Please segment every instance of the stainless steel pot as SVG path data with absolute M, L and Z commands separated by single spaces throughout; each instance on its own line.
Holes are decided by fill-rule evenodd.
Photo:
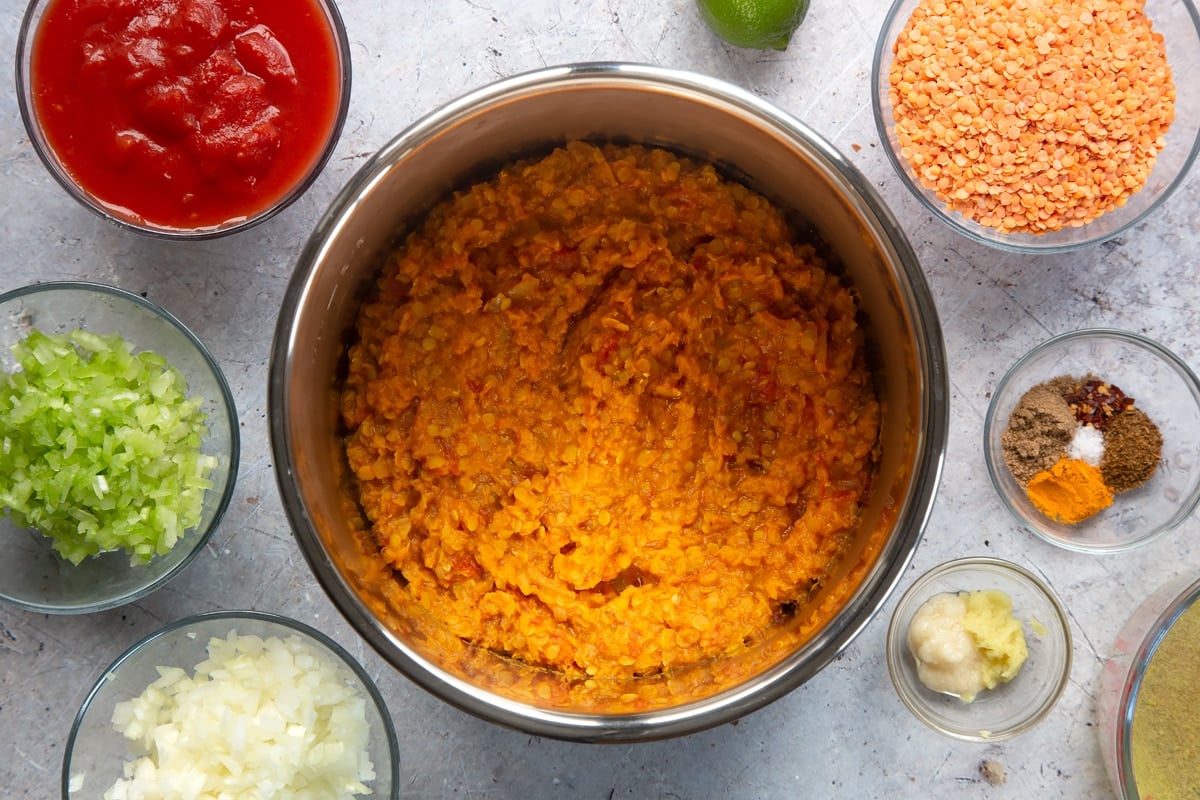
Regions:
M 936 311 L 918 263 L 901 229 L 867 182 L 848 161 L 803 124 L 735 86 L 705 77 L 657 67 L 620 64 L 584 64 L 547 69 L 507 79 L 465 96 L 417 122 L 374 156 L 332 203 L 302 252 L 281 309 L 270 371 L 270 426 L 279 486 L 299 545 L 320 583 L 354 628 L 391 664 L 432 693 L 478 716 L 531 733 L 570 740 L 627 741 L 660 738 L 696 731 L 742 716 L 802 684 L 841 651 L 878 611 L 904 570 L 922 534 L 939 480 L 948 423 L 948 393 L 944 349 Z M 828 243 L 859 292 L 883 404 L 881 462 L 855 546 L 828 583 L 854 580 L 858 587 L 829 622 L 786 649 L 770 639 L 740 658 L 741 678 L 723 683 L 712 668 L 700 676 L 657 678 L 672 688 L 651 708 L 571 708 L 555 704 L 551 677 L 457 642 L 409 601 L 400 587 L 383 575 L 345 490 L 346 476 L 337 420 L 336 379 L 355 311 L 395 238 L 451 190 L 484 176 L 507 161 L 573 138 L 620 139 L 667 147 L 709 160 L 792 212 Z

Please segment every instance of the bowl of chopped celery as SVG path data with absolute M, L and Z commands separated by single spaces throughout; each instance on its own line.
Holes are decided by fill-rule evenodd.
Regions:
M 381 694 L 363 667 L 331 638 L 296 620 L 255 611 L 224 611 L 197 615 L 168 625 L 135 644 L 101 674 L 79 710 L 67 741 L 62 770 L 62 799 L 165 797 L 397 798 L 398 794 L 398 745 L 392 720 Z
M 194 334 L 167 311 L 136 295 L 98 283 L 56 282 L 29 286 L 0 295 L 0 476 L 0 537 L 5 543 L 0 565 L 0 599 L 41 613 L 74 614 L 109 609 L 141 598 L 178 574 L 204 545 L 230 503 L 240 447 L 236 410 L 226 381 L 214 358 Z

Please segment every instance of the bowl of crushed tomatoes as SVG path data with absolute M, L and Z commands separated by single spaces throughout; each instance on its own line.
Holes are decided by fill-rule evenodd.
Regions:
M 19 107 L 31 144 L 54 178 L 82 205 L 121 227 L 166 238 L 207 238 L 229 234 L 266 220 L 298 198 L 314 182 L 336 145 L 349 105 L 351 67 L 347 35 L 333 0 L 263 0 L 252 5 L 221 0 L 99 0 L 85 4 L 61 0 L 31 0 L 19 31 L 17 69 Z

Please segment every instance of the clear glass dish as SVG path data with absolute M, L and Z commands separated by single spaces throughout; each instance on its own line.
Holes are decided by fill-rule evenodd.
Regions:
M 886 655 L 890 677 L 900 700 L 917 719 L 939 733 L 966 741 L 1001 741 L 1029 730 L 1049 714 L 1069 680 L 1072 660 L 1072 640 L 1065 610 L 1045 583 L 1023 567 L 999 559 L 975 557 L 945 562 L 922 575 L 905 591 L 892 615 L 887 634 Z M 1013 679 L 981 693 L 969 704 L 957 696 L 928 689 L 918 676 L 917 664 L 908 646 L 908 630 L 916 613 L 927 600 L 940 593 L 958 593 L 992 589 L 1004 592 L 1012 599 L 1014 617 L 1021 621 L 1028 650 L 1026 661 Z
M 233 216 L 221 224 L 197 227 L 173 227 L 148 221 L 130 209 L 106 201 L 80 183 L 51 142 L 37 111 L 32 77 L 34 49 L 40 26 L 48 11 L 58 0 L 29 0 L 18 32 L 16 66 L 17 97 L 20 114 L 32 147 L 52 176 L 76 201 L 105 220 L 123 228 L 159 238 L 178 240 L 194 240 L 216 238 L 245 230 L 269 219 L 290 205 L 306 192 L 320 174 L 336 147 L 348 113 L 351 91 L 351 58 L 349 38 L 335 0 L 316 0 L 335 50 L 338 88 L 335 112 L 324 143 L 317 155 L 286 189 L 281 192 L 266 207 L 248 214 Z
M 1106 770 L 1118 796 L 1126 800 L 1142 800 L 1135 777 L 1134 742 L 1140 729 L 1135 720 L 1148 670 L 1154 658 L 1162 649 L 1167 636 L 1185 613 L 1197 614 L 1200 601 L 1200 582 L 1192 572 L 1169 581 L 1151 594 L 1132 614 L 1120 631 L 1103 666 L 1096 701 L 1097 733 Z M 1184 732 L 1172 732 L 1172 739 L 1186 741 Z M 1184 669 L 1194 670 L 1195 662 L 1186 662 Z
M 0 516 L 0 539 L 5 543 L 0 565 L 0 598 L 31 611 L 54 614 L 74 614 L 101 611 L 128 603 L 147 595 L 181 572 L 204 546 L 223 515 L 232 496 L 240 454 L 239 425 L 232 395 L 219 365 L 201 341 L 169 312 L 138 296 L 113 287 L 89 283 L 61 282 L 32 285 L 0 295 L 0 370 L 11 371 L 16 367 L 10 348 L 35 328 L 45 333 L 62 333 L 79 328 L 98 334 L 118 334 L 137 350 L 153 350 L 178 368 L 186 379 L 188 395 L 202 397 L 208 430 L 200 450 L 218 459 L 211 476 L 214 485 L 206 491 L 200 521 L 166 554 L 134 567 L 125 551 L 110 551 L 72 564 L 52 550 L 49 539 L 35 530 L 18 527 L 10 517 Z
M 1200 148 L 1200 84 L 1189 77 L 1200 71 L 1200 17 L 1192 0 L 1145 0 L 1145 12 L 1157 33 L 1163 36 L 1176 93 L 1175 116 L 1146 184 L 1123 204 L 1080 226 L 1041 234 L 1005 232 L 976 222 L 951 209 L 934 192 L 923 185 L 900 149 L 895 130 L 894 110 L 888 96 L 889 76 L 894 60 L 894 45 L 921 0 L 894 0 L 880 31 L 873 60 L 871 87 L 874 118 L 884 149 L 902 183 L 934 216 L 969 239 L 1007 251 L 1033 253 L 1062 252 L 1106 241 L 1127 232 L 1154 211 L 1182 184 Z
M 367 751 L 377 777 L 367 785 L 373 792 L 371 798 L 397 798 L 399 794 L 399 757 L 398 744 L 391 716 L 377 688 L 362 666 L 331 638 L 301 622 L 277 615 L 252 611 L 223 611 L 197 615 L 165 626 L 134 645 L 108 667 L 86 697 L 74 721 L 64 753 L 62 776 L 62 800 L 98 800 L 123 774 L 123 764 L 131 757 L 126 740 L 113 726 L 112 715 L 117 704 L 140 695 L 159 675 L 159 666 L 179 667 L 191 677 L 195 666 L 208 657 L 207 647 L 211 638 L 224 638 L 233 630 L 240 636 L 275 637 L 284 641 L 293 635 L 333 663 L 339 663 L 347 669 L 347 683 L 365 702 L 365 716 L 368 727 Z
M 1053 337 L 1034 348 L 1014 364 L 995 387 L 984 422 L 984 453 L 989 476 L 1004 505 L 1025 528 L 1055 545 L 1081 552 L 1116 552 L 1142 545 L 1176 527 L 1190 515 L 1200 500 L 1200 381 L 1184 362 L 1161 345 L 1135 333 L 1109 329 L 1082 329 Z M 1115 495 L 1113 505 L 1080 523 L 1059 523 L 1044 515 L 1034 506 L 1004 461 L 1001 439 L 1014 407 L 1031 387 L 1060 375 L 1071 375 L 1080 378 L 1091 373 L 1122 389 L 1159 427 L 1163 440 L 1162 459 L 1153 476 L 1141 487 Z

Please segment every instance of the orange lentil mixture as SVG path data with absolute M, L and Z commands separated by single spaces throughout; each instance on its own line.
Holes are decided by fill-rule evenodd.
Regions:
M 1146 183 L 1174 116 L 1175 92 L 1162 35 L 1154 31 L 1140 0 L 921 0 L 895 43 L 888 90 L 900 152 L 922 184 L 955 211 L 980 224 L 1005 231 L 1038 234 L 1081 224 L 1122 205 Z
M 379 552 L 405 590 L 463 641 L 581 679 L 657 674 L 738 651 L 798 610 L 854 536 L 860 505 L 873 477 L 880 412 L 865 358 L 854 293 L 825 266 L 812 245 L 796 241 L 780 210 L 711 167 L 662 150 L 574 142 L 540 160 L 519 163 L 438 205 L 387 261 L 374 296 L 361 309 L 341 398 L 346 454 Z

